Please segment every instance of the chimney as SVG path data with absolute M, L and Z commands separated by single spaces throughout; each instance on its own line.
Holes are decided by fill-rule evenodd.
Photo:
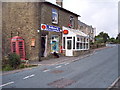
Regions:
M 62 7 L 63 7 L 63 0 L 56 0 L 56 4 L 57 4 Z

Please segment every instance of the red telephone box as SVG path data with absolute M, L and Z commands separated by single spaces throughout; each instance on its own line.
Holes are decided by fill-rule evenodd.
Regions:
M 12 38 L 11 41 L 11 51 L 12 53 L 16 53 L 16 54 L 20 55 L 21 60 L 25 60 L 26 59 L 25 56 L 25 52 L 24 39 L 22 37 L 16 36 Z

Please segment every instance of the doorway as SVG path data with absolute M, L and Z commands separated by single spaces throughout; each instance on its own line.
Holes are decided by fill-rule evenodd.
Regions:
M 45 36 L 41 36 L 41 57 L 46 57 L 47 55 L 46 56 L 47 52 L 46 54 L 47 44 L 47 35 Z
M 66 56 L 73 56 L 72 43 L 72 39 L 67 39 L 66 42 Z

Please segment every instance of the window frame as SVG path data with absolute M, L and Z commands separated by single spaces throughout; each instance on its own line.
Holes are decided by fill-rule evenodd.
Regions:
M 52 8 L 52 20 L 52 24 L 58 24 L 59 19 L 58 15 L 59 17 L 58 13 L 58 10 L 54 8 Z M 57 17 L 56 22 L 54 19 L 53 21 L 53 17 Z M 54 15 L 55 15 L 56 16 L 54 16 Z

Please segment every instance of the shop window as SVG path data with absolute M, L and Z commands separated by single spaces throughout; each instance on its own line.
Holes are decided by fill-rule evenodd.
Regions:
M 86 38 L 84 38 L 84 42 L 86 42 Z
M 86 45 L 86 49 L 88 49 L 88 42 Z
M 52 23 L 54 24 L 58 24 L 58 11 L 56 9 L 52 9 Z
M 73 49 L 75 49 L 75 37 L 73 37 Z
M 87 39 L 87 42 L 89 42 L 89 39 Z
M 80 43 L 80 49 L 82 49 L 82 43 Z
M 84 49 L 87 49 L 85 48 L 86 44 L 84 42 Z
M 63 49 L 65 49 L 65 37 L 63 37 Z
M 58 35 L 52 35 L 51 38 L 51 52 L 53 53 L 54 52 L 58 53 L 59 51 L 59 39 Z
M 78 41 L 76 46 L 78 50 L 79 48 L 80 50 L 80 43 Z
M 67 37 L 67 39 L 72 39 L 72 37 Z

